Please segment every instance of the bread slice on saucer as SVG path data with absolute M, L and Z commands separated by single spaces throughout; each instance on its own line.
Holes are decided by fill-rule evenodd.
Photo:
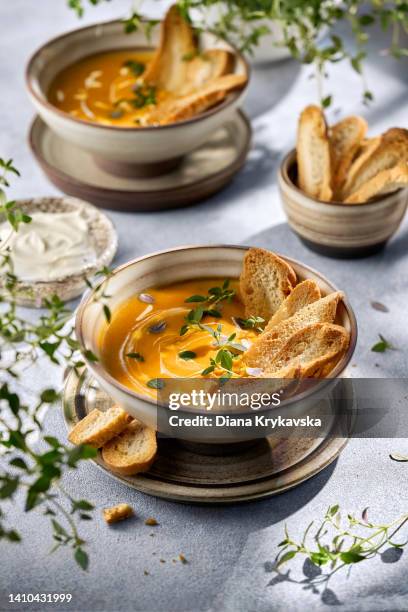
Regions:
M 99 448 L 126 428 L 131 418 L 123 409 L 118 406 L 114 406 L 103 412 L 97 409 L 94 409 L 72 429 L 68 436 L 69 441 L 74 445 L 85 444 Z
M 134 419 L 120 434 L 108 442 L 102 449 L 102 457 L 105 464 L 110 470 L 116 473 L 128 476 L 147 471 L 153 463 L 157 450 L 156 432 L 139 421 Z

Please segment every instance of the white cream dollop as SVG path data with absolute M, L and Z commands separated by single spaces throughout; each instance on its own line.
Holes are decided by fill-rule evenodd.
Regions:
M 86 265 L 96 263 L 96 253 L 89 240 L 89 226 L 81 209 L 73 211 L 65 212 L 35 212 L 30 215 L 32 219 L 29 224 L 20 224 L 18 232 L 13 235 L 8 245 L 14 273 L 20 280 L 33 282 L 46 281 L 52 281 L 81 271 Z M 10 230 L 8 224 L 4 223 L 0 225 L 0 236 L 7 236 Z

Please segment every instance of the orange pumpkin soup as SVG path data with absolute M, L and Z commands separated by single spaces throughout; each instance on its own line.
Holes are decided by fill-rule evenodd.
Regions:
M 142 76 L 155 51 L 126 49 L 124 50 L 113 50 L 88 56 L 69 66 L 59 73 L 51 84 L 48 95 L 49 102 L 59 109 L 80 120 L 118 127 L 141 127 L 149 109 L 169 97 L 166 92 L 143 84 Z
M 238 280 L 205 279 L 184 282 L 147 290 L 131 298 L 113 312 L 111 322 L 103 329 L 100 341 L 102 361 L 108 372 L 122 384 L 141 394 L 156 397 L 157 381 L 163 378 L 185 378 L 247 376 L 242 360 L 242 354 L 259 331 L 257 322 L 244 319 L 244 307 L 238 297 Z

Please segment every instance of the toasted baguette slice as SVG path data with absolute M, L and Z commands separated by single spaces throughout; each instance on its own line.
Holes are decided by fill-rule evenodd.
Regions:
M 307 377 L 311 377 L 323 367 L 330 363 L 334 363 L 338 358 L 347 348 L 349 341 L 349 333 L 341 326 L 324 323 L 315 323 L 294 333 L 275 356 L 270 361 L 263 375 L 271 375 L 283 371 L 288 368 L 299 368 L 299 378 Z
M 108 524 L 112 524 L 126 519 L 130 517 L 134 514 L 132 507 L 126 503 L 122 503 L 115 506 L 108 508 L 103 509 L 103 515 L 105 520 Z
M 170 100 L 157 105 L 149 114 L 147 117 L 149 124 L 155 124 L 164 125 L 175 122 L 188 119 L 210 108 L 221 101 L 231 92 L 243 88 L 247 81 L 247 76 L 231 74 L 214 79 L 201 87 L 199 91 L 191 94 Z
M 307 194 L 317 199 L 324 201 L 330 201 L 332 197 L 331 180 L 332 175 L 331 168 L 330 148 L 325 119 L 321 108 L 314 106 L 307 106 L 301 114 L 298 125 L 297 148 L 298 180 L 299 187 Z
M 394 128 L 383 135 L 380 143 L 371 155 L 360 166 L 359 170 L 355 172 L 353 178 L 349 177 L 343 190 L 344 199 L 346 199 L 360 188 L 365 183 L 373 178 L 381 171 L 390 169 L 399 164 L 408 162 L 408 130 L 398 129 Z
M 331 128 L 330 137 L 331 164 L 332 172 L 332 185 L 333 191 L 336 196 L 339 192 L 346 179 L 348 170 L 359 147 L 365 136 L 368 126 L 366 121 L 362 118 L 358 116 L 350 116 L 337 123 Z
M 143 80 L 147 83 L 163 89 L 169 92 L 177 94 L 184 86 L 187 80 L 188 62 L 186 58 L 193 56 L 197 53 L 197 48 L 193 30 L 189 23 L 185 20 L 177 6 L 173 5 L 169 9 L 161 26 L 161 36 L 159 46 L 152 61 L 143 75 Z
M 346 204 L 361 204 L 366 202 L 372 198 L 389 193 L 408 186 L 408 165 L 404 164 L 399 164 L 393 168 L 380 172 L 370 180 L 365 183 L 356 191 L 343 202 Z
M 107 442 L 125 429 L 131 419 L 127 413 L 123 409 L 118 406 L 114 406 L 104 412 L 94 408 L 86 417 L 76 424 L 67 437 L 71 443 L 76 445 L 83 444 L 87 444 L 96 448 L 100 448 Z
M 107 467 L 114 472 L 124 475 L 131 475 L 148 470 L 153 462 L 157 451 L 157 444 L 155 431 L 147 427 L 135 418 L 119 435 L 108 442 L 102 449 L 102 458 Z
M 296 282 L 296 275 L 292 267 L 279 257 L 268 251 L 256 248 L 251 248 L 246 253 L 240 278 L 240 294 L 245 307 L 245 313 L 247 317 L 254 316 L 262 317 L 265 321 L 269 321 L 292 290 Z
M 304 307 L 291 317 L 274 326 L 268 324 L 265 330 L 253 343 L 244 355 L 243 360 L 246 366 L 253 367 L 259 367 L 266 371 L 270 362 L 281 349 L 293 334 L 314 323 L 333 323 L 335 319 L 338 303 L 343 297 L 343 292 L 335 292 Z
M 231 52 L 221 49 L 211 49 L 187 61 L 186 82 L 182 88 L 178 92 L 179 95 L 185 95 L 199 90 L 204 85 L 210 81 L 225 75 L 231 73 L 234 65 L 234 56 Z
M 282 303 L 279 308 L 270 320 L 268 326 L 269 330 L 273 326 L 277 325 L 284 320 L 293 316 L 297 311 L 321 298 L 321 293 L 319 287 L 316 282 L 310 279 L 308 279 L 295 286 L 293 290 Z
M 350 189 L 350 185 L 354 182 L 355 178 L 362 167 L 380 145 L 381 141 L 381 136 L 370 138 L 371 139 L 366 139 L 362 142 L 353 159 L 347 174 L 347 177 L 341 188 L 341 193 L 338 195 L 340 200 L 344 199 L 346 192 Z

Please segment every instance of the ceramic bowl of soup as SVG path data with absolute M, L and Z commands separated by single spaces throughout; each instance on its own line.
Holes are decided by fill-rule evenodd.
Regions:
M 161 378 L 172 381 L 198 380 L 209 363 L 209 352 L 212 348 L 211 340 L 199 334 L 183 334 L 182 330 L 188 310 L 199 305 L 198 297 L 217 289 L 237 291 L 243 261 L 247 248 L 236 246 L 196 246 L 178 248 L 142 257 L 118 267 L 107 281 L 106 291 L 110 297 L 108 303 L 112 316 L 109 324 L 106 319 L 103 300 L 95 299 L 95 293 L 91 292 L 84 296 L 76 315 L 76 334 L 82 348 L 86 365 L 105 392 L 131 415 L 163 433 L 169 433 L 164 426 L 170 409 L 156 383 Z M 336 384 L 344 374 L 355 348 L 357 332 L 356 319 L 346 298 L 338 304 L 336 319 L 350 334 L 350 342 L 347 350 L 331 371 L 316 387 L 283 402 L 295 414 L 314 407 L 321 396 L 327 393 L 327 385 Z M 245 314 L 238 292 L 230 304 L 227 299 L 218 318 L 209 316 L 207 320 L 215 328 L 220 321 L 223 335 L 236 331 L 236 321 Z M 215 431 L 203 429 L 188 439 L 208 443 L 241 441 L 257 437 L 246 430 L 231 432 L 228 427 Z M 295 271 L 299 282 L 310 278 L 317 282 L 323 295 L 336 291 L 336 287 L 319 273 L 296 261 L 285 258 Z M 238 332 L 235 341 L 250 341 L 255 332 L 249 329 L 243 340 Z M 90 350 L 98 359 L 89 358 Z
M 213 132 L 230 120 L 244 99 L 246 87 L 231 93 L 220 103 L 193 117 L 164 125 L 143 125 L 142 107 L 151 102 L 149 95 L 159 99 L 163 92 L 144 89 L 138 92 L 136 81 L 151 60 L 160 40 L 160 26 L 154 27 L 148 38 L 144 27 L 131 34 L 125 34 L 123 22 L 118 20 L 82 28 L 51 40 L 35 52 L 28 63 L 26 81 L 30 98 L 40 116 L 50 129 L 71 143 L 93 154 L 97 164 L 112 173 L 127 176 L 148 176 L 160 174 L 170 170 L 187 154 L 203 144 Z M 205 32 L 200 35 L 199 42 L 201 51 L 215 48 L 228 50 L 234 54 L 233 74 L 248 76 L 248 65 L 242 56 L 232 47 L 209 33 Z M 134 113 L 122 117 L 120 113 L 121 91 L 125 100 L 130 92 L 134 98 Z

